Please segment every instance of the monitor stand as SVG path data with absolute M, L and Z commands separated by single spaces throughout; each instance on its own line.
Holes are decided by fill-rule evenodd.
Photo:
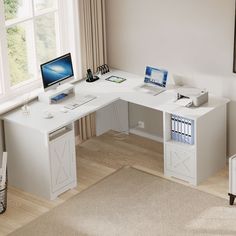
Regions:
M 74 85 L 68 83 L 59 86 L 55 89 L 50 90 L 43 92 L 42 93 L 38 95 L 38 99 L 41 103 L 42 102 L 49 104 L 54 103 L 57 101 L 61 100 L 69 95 L 74 95 L 75 92 Z

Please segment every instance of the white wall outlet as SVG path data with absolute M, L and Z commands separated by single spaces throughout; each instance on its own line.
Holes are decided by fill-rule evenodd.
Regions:
M 138 121 L 138 128 L 140 128 L 144 129 L 145 127 L 145 125 L 143 121 Z

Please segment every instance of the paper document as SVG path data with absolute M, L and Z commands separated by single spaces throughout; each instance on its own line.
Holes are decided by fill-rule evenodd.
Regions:
M 180 106 L 184 106 L 185 107 L 191 106 L 192 102 L 192 100 L 188 98 L 182 98 L 177 100 L 176 99 L 175 104 L 176 104 Z
M 0 185 L 1 187 L 5 185 L 6 181 L 6 175 L 7 161 L 7 154 L 5 151 L 3 154 L 2 161 L 1 176 L 1 180 Z

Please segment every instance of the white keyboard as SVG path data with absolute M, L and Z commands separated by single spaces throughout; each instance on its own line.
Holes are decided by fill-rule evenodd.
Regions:
M 66 108 L 72 110 L 86 103 L 87 103 L 96 98 L 96 96 L 90 95 L 86 95 L 84 96 L 80 96 L 82 97 L 78 98 L 74 101 L 72 102 L 74 103 L 70 103 L 64 106 Z

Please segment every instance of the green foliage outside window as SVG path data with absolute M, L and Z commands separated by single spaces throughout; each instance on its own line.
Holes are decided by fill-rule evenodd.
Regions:
M 18 11 L 19 1 L 17 0 L 4 0 L 5 14 L 5 19 L 7 20 L 12 19 L 16 17 L 17 9 Z
M 11 86 L 12 86 L 17 84 L 28 79 L 30 75 L 29 75 L 27 67 L 26 41 L 25 36 L 25 31 L 23 27 L 19 26 L 13 26 L 15 27 L 8 28 L 7 31 L 8 53 L 9 59 L 10 72 L 11 82 L 10 80 Z M 16 18 L 20 2 L 19 0 L 4 0 L 5 14 L 5 19 L 8 20 Z
M 11 86 L 17 85 L 21 82 L 25 81 L 34 77 L 34 75 L 30 73 L 28 66 L 29 61 L 27 57 L 27 47 L 26 36 L 27 24 L 19 24 L 12 27 L 7 28 L 8 57 L 9 61 L 10 71 L 10 82 Z M 36 32 L 36 42 L 37 57 L 40 64 L 55 57 L 56 55 L 55 25 L 54 14 L 49 14 L 42 17 L 38 17 L 35 22 Z M 5 19 L 9 20 L 17 18 L 18 11 L 22 4 L 22 0 L 4 0 L 5 14 Z M 30 49 L 29 50 L 33 50 L 34 46 Z M 48 4 L 46 0 L 44 4 Z
M 36 37 L 37 57 L 40 64 L 52 59 L 57 55 L 56 50 L 56 43 L 55 36 L 56 38 L 55 31 L 54 14 L 51 14 L 44 17 L 41 17 L 36 20 Z
M 8 28 L 7 31 L 8 51 L 9 59 L 11 82 L 12 86 L 17 84 L 28 79 L 30 75 L 29 76 L 27 65 L 26 47 L 25 34 L 25 29 L 19 26 Z

